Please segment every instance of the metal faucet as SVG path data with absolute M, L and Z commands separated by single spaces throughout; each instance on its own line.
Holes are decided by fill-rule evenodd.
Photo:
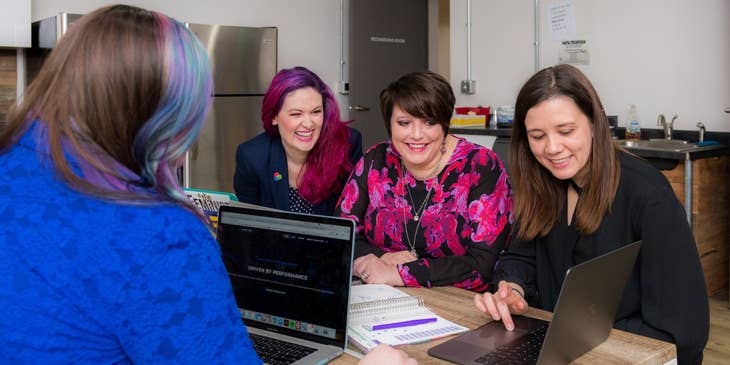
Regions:
M 699 130 L 699 142 L 703 142 L 704 140 L 705 127 L 703 123 L 702 122 L 698 122 L 696 125 Z
M 678 117 L 676 114 L 673 116 L 671 121 L 667 122 L 665 117 L 663 114 L 659 114 L 657 122 L 657 126 L 662 126 L 664 131 L 664 139 L 669 140 L 673 139 L 672 138 L 673 128 L 673 124 Z

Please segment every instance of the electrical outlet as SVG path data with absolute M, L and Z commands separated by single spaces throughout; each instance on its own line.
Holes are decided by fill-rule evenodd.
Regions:
M 476 81 L 474 80 L 462 80 L 461 83 L 461 93 L 464 94 L 475 94 L 476 90 Z
M 342 81 L 338 81 L 337 84 L 337 92 L 341 94 L 349 94 L 349 82 Z

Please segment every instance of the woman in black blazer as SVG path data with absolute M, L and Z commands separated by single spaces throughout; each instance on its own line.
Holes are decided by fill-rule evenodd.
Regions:
M 362 138 L 359 132 L 349 127 L 341 120 L 339 109 L 330 88 L 314 73 L 303 67 L 282 70 L 275 76 L 264 97 L 262 108 L 262 121 L 265 132 L 238 146 L 236 154 L 236 168 L 234 176 L 234 189 L 239 201 L 283 210 L 322 215 L 331 215 L 342 188 L 354 165 L 362 157 Z

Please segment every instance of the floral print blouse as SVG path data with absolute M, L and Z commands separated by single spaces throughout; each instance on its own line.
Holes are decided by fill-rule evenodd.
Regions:
M 512 222 L 512 196 L 507 174 L 499 157 L 491 150 L 459 138 L 456 148 L 441 173 L 424 181 L 417 180 L 403 167 L 399 154 L 389 141 L 372 146 L 357 164 L 345 187 L 334 214 L 355 220 L 358 234 L 355 250 L 355 258 L 372 253 L 379 257 L 385 253 L 416 249 L 418 260 L 397 266 L 404 285 L 413 287 L 451 285 L 479 292 L 486 290 L 498 257 L 509 241 Z

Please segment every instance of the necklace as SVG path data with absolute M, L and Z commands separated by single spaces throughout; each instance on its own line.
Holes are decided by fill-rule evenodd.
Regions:
M 419 257 L 415 248 L 417 233 L 420 227 L 420 218 L 431 195 L 435 187 L 429 188 L 426 196 L 417 210 L 409 185 L 405 180 L 406 169 L 401 159 L 402 176 L 410 201 L 411 205 L 414 209 L 414 213 L 413 220 L 417 222 L 415 230 L 413 234 L 413 240 L 411 240 L 408 230 L 406 215 L 406 208 L 403 209 L 403 215 L 404 229 L 407 243 L 410 249 L 409 251 L 413 256 L 417 258 Z M 437 163 L 430 175 L 425 180 L 435 177 L 438 171 L 444 155 L 446 151 L 445 144 L 446 142 L 445 137 L 440 150 L 441 154 Z
M 416 209 L 415 202 L 412 195 L 411 191 L 407 183 L 406 184 L 406 189 L 408 193 L 410 200 L 411 203 L 414 209 L 414 213 L 413 220 L 419 223 L 421 214 L 423 211 L 433 189 L 429 189 L 427 195 L 423 201 L 418 209 Z

